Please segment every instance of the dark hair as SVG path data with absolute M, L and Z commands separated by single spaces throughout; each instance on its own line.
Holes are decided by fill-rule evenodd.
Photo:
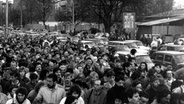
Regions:
M 79 94 L 79 98 L 81 94 L 81 90 L 79 86 L 77 85 L 75 85 L 70 88 L 68 93 L 67 96 L 71 96 L 73 92 L 77 92 L 75 93 Z
M 131 49 L 130 53 L 133 55 L 136 55 L 134 54 L 138 51 L 135 49 Z
M 160 69 L 161 67 L 161 65 L 159 64 L 155 64 L 155 67 L 159 66 Z
M 123 69 L 125 69 L 125 67 L 129 67 L 131 64 L 128 62 L 127 62 L 123 64 Z
M 25 87 L 19 87 L 16 91 L 16 95 L 19 93 L 23 94 L 23 95 L 27 96 L 28 91 L 27 90 Z
M 167 95 L 171 93 L 166 85 L 162 84 L 160 84 L 157 88 L 157 100 L 159 104 L 161 100 L 161 99 L 167 96 L 169 96 Z
M 134 88 L 129 88 L 126 92 L 127 98 L 132 98 L 134 94 L 139 93 L 139 91 Z
M 46 79 L 47 75 L 46 77 L 47 73 L 49 73 L 49 71 L 44 69 L 42 69 L 40 73 L 40 75 L 39 79 L 42 80 Z
M 115 76 L 115 72 L 111 69 L 107 69 L 106 71 L 105 69 L 104 76 L 108 77 Z
M 142 83 L 138 80 L 137 80 L 132 83 L 132 87 L 136 87 L 139 83 L 140 84 Z
M 30 72 L 30 80 L 33 80 L 38 78 L 38 75 L 32 72 L 31 74 Z
M 58 70 L 61 70 L 58 68 L 54 68 L 53 71 L 54 75 Z
M 64 104 L 71 104 L 77 99 L 75 97 L 70 95 L 71 96 L 67 96 Z
M 149 98 L 149 94 L 147 92 L 143 91 L 141 92 L 140 93 L 140 97 L 142 97 Z
M 141 69 L 141 65 L 144 64 L 145 64 L 145 68 L 144 71 L 148 71 L 148 66 L 146 62 L 141 62 L 138 68 L 139 69 Z
M 52 78 L 54 83 L 55 82 L 57 81 L 57 75 L 56 75 L 52 73 L 48 75 L 47 78 Z
M 120 73 L 116 75 L 115 78 L 115 82 L 119 82 L 121 80 L 125 81 L 123 80 L 125 80 L 124 77 L 124 73 Z
M 132 73 L 131 78 L 132 80 L 136 80 L 136 79 L 140 78 L 141 74 L 140 72 L 136 71 Z

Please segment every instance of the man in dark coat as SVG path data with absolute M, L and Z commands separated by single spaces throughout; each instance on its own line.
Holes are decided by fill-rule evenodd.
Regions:
M 107 94 L 106 98 L 107 97 L 106 103 L 107 102 L 106 104 L 115 104 L 116 101 L 116 103 L 119 102 L 121 104 L 125 103 L 126 102 L 125 91 L 124 83 L 125 79 L 124 78 L 124 74 L 122 73 L 120 73 L 116 75 L 115 78 L 115 82 L 116 82 L 115 86 L 108 90 Z

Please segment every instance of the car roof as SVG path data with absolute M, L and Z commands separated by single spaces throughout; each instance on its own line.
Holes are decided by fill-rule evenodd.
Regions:
M 131 43 L 136 42 L 142 42 L 138 40 L 126 40 L 124 41 L 110 41 L 108 42 L 120 43 L 130 43 L 133 42 Z
M 118 54 L 123 55 L 127 55 L 131 53 L 128 51 L 117 51 Z M 149 55 L 144 53 L 138 52 L 137 51 L 136 56 L 143 56 L 147 55 L 147 56 Z
M 177 55 L 184 54 L 184 52 L 172 51 L 158 51 L 154 53 L 161 53 L 173 55 Z
M 165 44 L 161 46 L 165 46 L 176 47 L 184 47 L 184 45 L 180 45 L 172 44 Z

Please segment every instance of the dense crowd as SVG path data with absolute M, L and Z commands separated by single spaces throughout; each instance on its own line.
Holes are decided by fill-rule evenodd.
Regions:
M 65 42 L 56 39 L 56 37 L 42 36 L 43 37 L 21 36 L 16 35 L 7 38 L 1 37 L 0 40 L 0 90 L 0 104 L 171 104 L 179 104 L 180 98 L 175 103 L 177 94 L 184 92 L 182 79 L 182 75 L 179 77 L 173 77 L 172 65 L 164 69 L 157 63 L 152 69 L 147 69 L 147 63 L 143 61 L 140 65 L 136 64 L 136 50 L 132 49 L 125 62 L 122 61 L 116 53 L 116 50 L 107 46 L 101 47 L 96 46 L 91 48 L 82 45 L 80 41 L 76 42 L 72 41 L 69 39 Z

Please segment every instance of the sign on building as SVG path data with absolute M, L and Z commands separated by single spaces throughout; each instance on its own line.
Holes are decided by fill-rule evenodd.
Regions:
M 123 13 L 123 25 L 125 29 L 134 29 L 135 27 L 135 13 L 129 12 L 125 13 Z

